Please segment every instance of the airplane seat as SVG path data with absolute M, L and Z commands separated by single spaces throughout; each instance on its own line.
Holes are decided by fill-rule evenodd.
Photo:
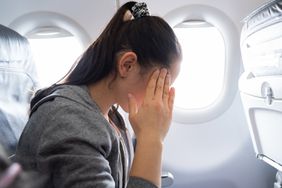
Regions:
M 0 143 L 4 148 L 9 156 L 16 152 L 15 151 L 18 140 L 28 118 L 28 113 L 29 105 L 33 92 L 37 86 L 37 81 L 36 68 L 31 55 L 31 50 L 27 39 L 8 27 L 0 25 L 0 96 Z
M 274 184 L 275 188 L 282 187 L 282 150 L 281 146 L 282 140 L 282 58 L 282 0 L 272 0 L 259 7 L 244 19 L 244 23 L 241 35 L 241 50 L 243 61 L 244 71 L 239 80 L 239 86 L 240 94 L 245 113 L 248 123 L 253 145 L 257 158 L 265 162 L 278 170 L 277 177 L 276 175 L 277 182 Z

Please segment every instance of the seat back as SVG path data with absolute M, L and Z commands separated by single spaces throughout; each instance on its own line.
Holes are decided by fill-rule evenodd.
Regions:
M 271 0 L 256 10 L 247 17 L 241 34 L 241 49 L 245 71 L 240 78 L 239 83 L 239 87 L 242 101 L 251 134 L 254 147 L 257 157 L 279 170 L 282 171 L 282 152 L 280 144 L 282 141 L 281 133 L 282 133 L 282 64 L 282 0 Z
M 4 148 L 9 155 L 15 152 L 17 142 L 28 118 L 29 105 L 33 92 L 37 86 L 37 78 L 35 65 L 32 59 L 31 50 L 27 39 L 11 29 L 0 24 L 0 144 L 2 144 Z

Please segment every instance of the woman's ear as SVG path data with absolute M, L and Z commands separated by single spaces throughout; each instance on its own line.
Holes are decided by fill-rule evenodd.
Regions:
M 135 68 L 136 68 L 137 64 L 137 57 L 135 53 L 133 52 L 125 52 L 120 55 L 120 56 L 117 63 L 119 75 L 123 78 L 127 77 L 130 72 Z

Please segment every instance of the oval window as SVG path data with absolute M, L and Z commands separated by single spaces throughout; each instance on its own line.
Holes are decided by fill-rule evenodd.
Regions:
M 182 109 L 199 109 L 207 107 L 216 101 L 223 89 L 225 72 L 225 45 L 223 37 L 218 29 L 208 22 L 201 20 L 189 20 L 174 26 L 174 30 L 182 47 L 183 57 L 180 73 L 174 84 L 177 91 L 175 101 L 175 106 Z
M 26 34 L 26 36 L 29 40 L 34 58 L 38 73 L 39 81 L 41 87 L 45 87 L 57 82 L 66 75 L 76 60 L 81 54 L 83 50 L 83 46 L 79 40 L 73 35 L 68 31 L 58 27 L 52 27 L 42 27 L 36 28 Z

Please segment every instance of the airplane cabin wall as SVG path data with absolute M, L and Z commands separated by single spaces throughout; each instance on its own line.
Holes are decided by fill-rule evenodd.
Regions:
M 14 21 L 24 15 L 29 13 L 41 11 L 49 11 L 61 14 L 70 18 L 84 28 L 92 39 L 89 43 L 96 39 L 109 20 L 110 20 L 116 10 L 116 5 L 114 0 L 107 0 L 103 1 L 97 0 L 85 0 L 81 1 L 73 0 L 50 0 L 46 1 L 30 0 L 0 0 L 0 10 L 1 12 L 0 23 L 4 25 L 8 26 Z
M 275 176 L 275 170 L 264 163 L 256 159 L 252 145 L 239 94 L 237 90 L 235 97 L 227 111 L 222 114 L 215 119 L 204 123 L 194 124 L 182 124 L 173 122 L 165 143 L 164 158 L 163 162 L 165 170 L 172 172 L 175 177 L 173 188 L 202 188 L 206 187 L 213 188 L 263 188 L 272 187 Z M 46 1 L 30 0 L 0 0 L 0 11 L 2 15 L 0 18 L 0 24 L 8 26 L 16 19 L 27 13 L 38 11 L 50 11 L 65 15 L 72 19 L 84 28 L 93 41 L 99 34 L 116 10 L 116 1 L 112 0 L 84 0 L 80 1 L 74 0 L 50 0 Z M 182 6 L 197 4 L 207 5 L 218 9 L 231 19 L 236 28 L 239 36 L 243 24 L 241 20 L 257 7 L 267 1 L 263 0 L 177 0 L 170 1 L 154 0 L 144 0 L 148 5 L 152 14 L 164 17 L 171 11 Z M 240 67 L 242 72 L 242 62 L 237 62 Z M 127 1 L 121 0 L 121 4 Z

